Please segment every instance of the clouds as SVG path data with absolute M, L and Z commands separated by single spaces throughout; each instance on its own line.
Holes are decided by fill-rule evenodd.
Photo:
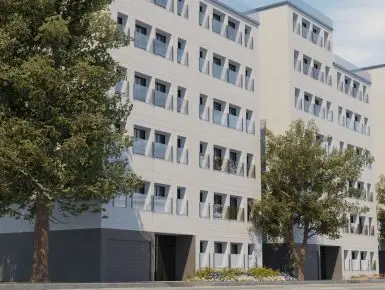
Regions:
M 342 57 L 359 66 L 366 66 L 385 63 L 385 0 L 302 0 L 333 19 L 334 23 L 334 52 Z M 248 9 L 263 6 L 272 0 L 221 0 L 225 3 L 241 11 Z

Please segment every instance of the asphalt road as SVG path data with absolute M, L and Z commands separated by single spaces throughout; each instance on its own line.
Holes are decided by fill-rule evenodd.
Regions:
M 276 290 L 280 289 L 291 290 L 385 290 L 385 283 L 359 283 L 355 284 L 333 284 L 325 285 L 319 284 L 297 285 L 261 285 L 234 287 L 235 286 L 227 287 L 211 287 L 202 287 L 202 286 L 183 288 L 176 287 L 158 288 L 152 288 L 154 287 L 146 288 L 101 288 L 104 290 L 148 290 L 152 289 L 167 290 L 186 290 L 190 289 L 209 290 L 228 290 L 232 289 L 247 290 Z M 81 288 L 75 290 L 95 290 L 93 289 Z

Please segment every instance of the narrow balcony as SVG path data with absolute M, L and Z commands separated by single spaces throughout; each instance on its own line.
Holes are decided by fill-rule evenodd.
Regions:
M 147 195 L 139 193 L 133 193 L 129 200 L 131 208 L 135 210 L 148 210 L 146 206 L 146 199 Z
M 238 79 L 238 73 L 239 72 L 228 69 L 227 72 L 227 82 L 233 85 L 242 87 L 242 84 L 241 80 Z
M 244 257 L 246 256 L 239 254 L 230 254 L 230 268 L 234 268 L 239 269 L 245 268 L 245 262 Z
M 214 263 L 214 268 L 228 268 L 229 266 L 229 256 L 227 254 L 219 253 L 214 253 L 214 258 L 213 265 Z
M 161 159 L 172 162 L 173 158 L 172 151 L 172 145 L 169 151 L 169 146 L 166 144 L 159 143 L 157 142 L 153 142 L 153 155 L 151 155 L 155 158 Z
M 245 33 L 245 46 L 248 48 L 252 49 L 254 48 L 253 37 L 249 34 L 251 33 L 247 33 L 246 35 Z
M 235 42 L 237 38 L 238 31 L 232 27 L 231 26 L 227 26 L 226 29 L 226 37 L 231 40 Z
M 188 165 L 187 164 L 189 163 L 188 156 L 188 150 L 183 148 L 177 148 L 177 163 L 182 164 Z
M 255 165 L 250 165 L 247 169 L 247 177 L 250 178 L 254 178 L 255 180 L 256 176 L 256 169 Z
M 134 99 L 139 101 L 146 102 L 149 88 L 145 86 L 143 86 L 139 84 L 135 84 L 134 87 Z
M 172 214 L 173 210 L 172 205 L 173 205 L 172 200 L 171 198 L 159 196 L 152 196 L 152 210 L 153 212 L 164 213 Z
M 200 253 L 199 256 L 199 266 L 202 270 L 202 268 L 206 268 L 210 267 L 210 255 L 205 253 Z
M 213 204 L 213 218 L 216 219 L 224 219 L 226 218 L 225 214 L 227 213 L 225 206 L 222 204 Z
M 177 215 L 184 216 L 188 216 L 188 200 L 178 199 L 177 200 L 176 207 L 176 211 Z
M 157 39 L 154 39 L 153 45 L 154 47 L 154 52 L 155 54 L 165 58 L 167 57 L 168 48 L 168 44 Z
M 223 111 L 215 110 L 214 108 L 213 113 L 213 120 L 214 124 L 222 125 L 222 121 L 224 113 Z
M 165 9 L 167 8 L 167 6 L 168 0 L 154 0 L 154 4 L 156 4 L 156 5 Z
M 216 34 L 221 34 L 222 32 L 222 30 L 223 22 L 217 20 L 213 18 L 212 21 L 212 28 L 213 32 L 218 33 Z
M 243 119 L 238 116 L 232 115 L 233 114 L 228 114 L 228 127 L 239 131 L 243 131 Z
M 245 212 L 244 208 L 234 208 L 230 206 L 229 208 L 228 206 L 228 212 L 227 216 L 229 220 L 243 222 L 245 221 Z
M 244 166 L 242 162 L 235 161 L 229 160 L 228 159 L 227 166 L 228 173 L 235 175 L 242 176 L 244 176 Z
M 225 167 L 226 163 L 224 159 L 224 158 L 219 157 L 215 156 L 213 156 L 213 169 L 217 171 L 219 171 L 226 172 L 227 170 L 226 165 Z
M 206 154 L 200 154 L 199 157 L 199 164 L 200 168 L 210 169 L 210 155 Z
M 222 78 L 223 66 L 218 65 L 214 63 L 213 64 L 213 77 L 218 79 L 222 80 Z
M 248 76 L 246 76 L 245 79 L 245 87 L 247 90 L 254 91 L 254 79 Z
M 210 204 L 205 202 L 200 202 L 199 205 L 199 216 L 202 218 L 210 218 Z
M 204 58 L 199 58 L 199 71 L 206 74 L 209 74 L 209 62 L 206 62 Z
M 144 139 L 135 139 L 133 142 L 133 153 L 135 154 L 142 155 L 146 156 L 147 154 L 147 148 L 149 141 L 150 140 Z
M 255 125 L 254 121 L 250 120 L 246 120 L 246 132 L 250 134 L 255 134 Z
M 188 115 L 188 100 L 187 100 L 183 98 L 177 98 L 177 112 L 185 115 Z
M 143 34 L 138 32 L 135 32 L 134 43 L 135 43 L 135 47 L 146 50 L 147 48 L 148 43 L 149 39 L 148 35 Z
M 154 93 L 153 98 L 154 96 L 153 103 L 154 105 L 160 107 L 164 108 L 168 110 L 173 110 L 173 96 L 161 91 L 155 90 L 154 89 Z
M 202 105 L 200 105 L 199 110 L 199 118 L 202 120 L 209 121 L 210 117 L 210 110 L 209 108 Z

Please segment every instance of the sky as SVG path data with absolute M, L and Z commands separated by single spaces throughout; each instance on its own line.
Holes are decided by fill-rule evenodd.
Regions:
M 361 67 L 385 63 L 385 0 L 302 0 L 333 19 L 334 25 L 334 52 L 357 66 Z M 262 6 L 272 0 L 220 0 L 240 11 L 244 11 L 253 8 Z

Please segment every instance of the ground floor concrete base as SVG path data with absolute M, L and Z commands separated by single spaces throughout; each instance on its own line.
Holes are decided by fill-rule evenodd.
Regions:
M 52 231 L 49 235 L 49 259 L 50 263 L 49 278 L 51 282 L 114 282 L 180 280 L 184 279 L 195 270 L 195 238 L 191 236 L 177 236 L 135 231 L 103 229 L 87 229 L 85 230 L 74 230 Z M 0 235 L 0 281 L 4 282 L 15 281 L 29 281 L 31 276 L 33 247 L 33 233 L 9 233 Z

